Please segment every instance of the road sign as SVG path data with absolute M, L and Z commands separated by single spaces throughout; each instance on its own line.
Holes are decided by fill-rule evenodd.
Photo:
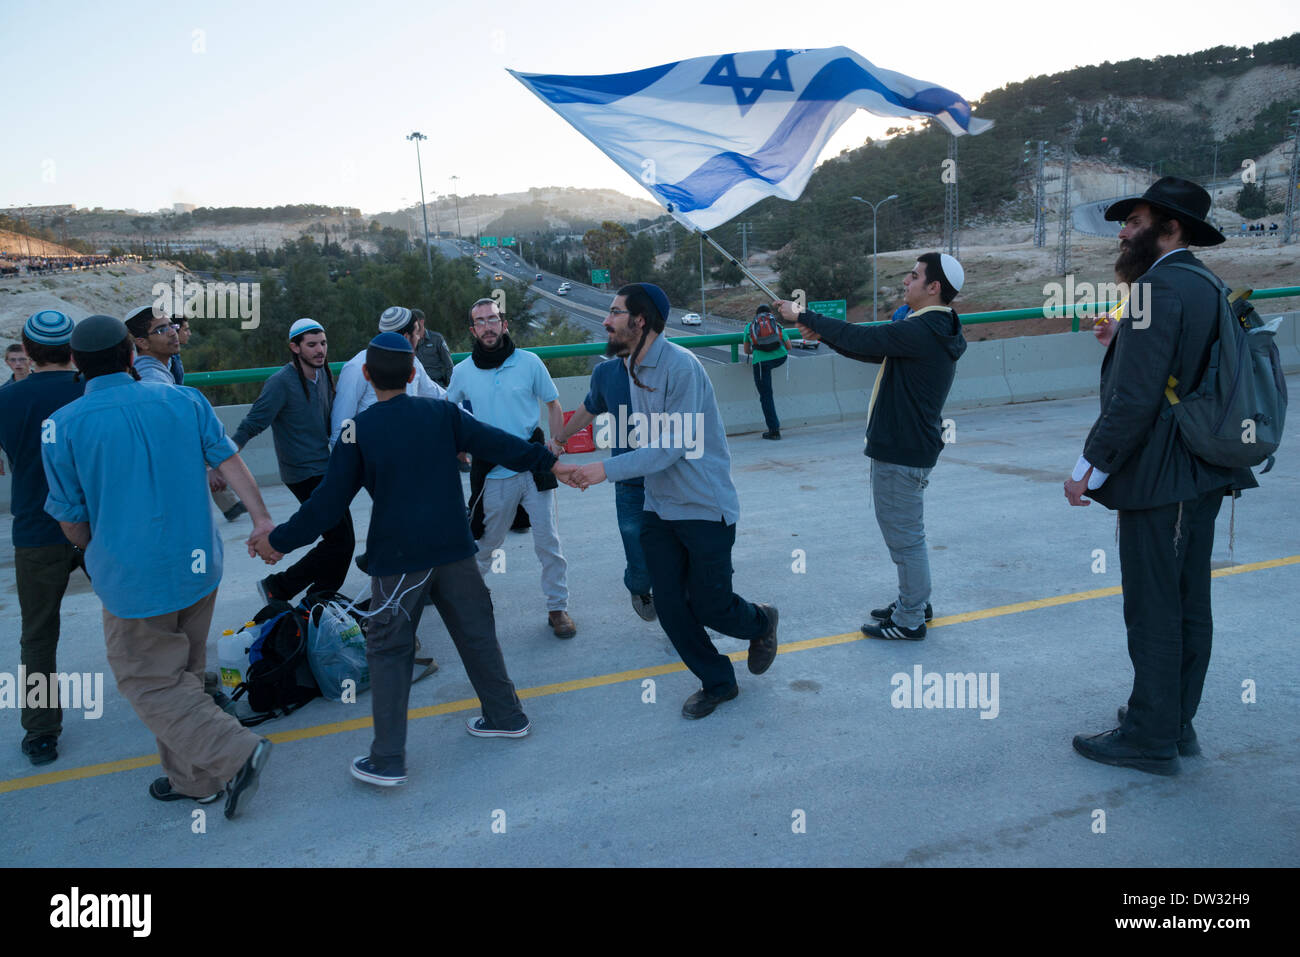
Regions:
M 516 238 L 512 236 L 508 236 L 501 239 L 501 246 L 516 246 Z
M 592 285 L 608 284 L 610 281 L 610 271 L 607 269 L 591 269 L 591 281 Z
M 847 301 L 842 299 L 830 301 L 811 301 L 807 303 L 808 310 L 817 312 L 828 317 L 846 321 L 847 313 Z
M 480 238 L 480 247 L 498 247 L 498 237 L 492 236 L 484 236 Z

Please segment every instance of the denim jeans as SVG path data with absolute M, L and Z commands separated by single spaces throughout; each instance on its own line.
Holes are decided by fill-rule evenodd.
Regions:
M 772 386 L 772 371 L 784 365 L 788 357 L 784 355 L 779 359 L 753 363 L 752 369 L 755 385 L 759 395 L 761 406 L 767 427 L 769 432 L 777 432 L 780 428 L 780 422 L 775 409 Z
M 899 591 L 892 617 L 896 625 L 914 629 L 924 623 L 924 609 L 931 592 L 931 581 L 923 518 L 923 497 L 931 469 L 898 465 L 871 459 L 871 482 L 876 519 L 892 560 L 897 568 Z
M 627 563 L 624 574 L 624 584 L 632 595 L 650 594 L 652 587 L 640 539 L 643 522 L 644 486 L 620 482 L 615 484 L 615 499 L 619 529 L 622 539 Z

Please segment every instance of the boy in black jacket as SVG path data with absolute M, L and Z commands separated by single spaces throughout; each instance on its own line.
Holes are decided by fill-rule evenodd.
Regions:
M 869 402 L 866 453 L 871 460 L 871 483 L 877 522 L 899 574 L 898 600 L 870 613 L 874 620 L 861 626 L 863 633 L 872 638 L 922 640 L 933 613 L 929 602 L 931 583 L 923 520 L 923 493 L 943 445 L 942 409 L 954 381 L 956 362 L 967 348 L 958 316 L 949 306 L 964 283 L 964 272 L 957 259 L 943 253 L 926 253 L 920 257 L 904 281 L 904 302 L 913 310 L 906 318 L 880 326 L 859 326 L 810 312 L 800 314 L 795 304 L 784 300 L 775 304 L 785 322 L 797 322 L 805 338 L 821 338 L 836 352 L 859 361 L 882 363 Z
M 497 638 L 491 598 L 475 563 L 475 546 L 465 514 L 457 456 L 461 451 L 491 459 L 518 471 L 550 468 L 564 477 L 573 467 L 561 466 L 545 446 L 533 445 L 478 421 L 447 401 L 406 395 L 405 387 L 414 374 L 414 354 L 408 341 L 397 333 L 382 333 L 370 342 L 362 372 L 375 389 L 378 402 L 358 415 L 351 429 L 345 429 L 331 454 L 325 479 L 290 520 L 251 544 L 264 559 L 272 562 L 311 542 L 337 522 L 363 485 L 374 499 L 367 544 L 372 582 L 371 616 L 367 638 L 375 735 L 370 754 L 353 759 L 352 776 L 383 787 L 405 783 L 406 718 L 415 648 L 415 635 L 428 593 L 443 618 L 483 708 L 483 716 L 468 721 L 468 732 L 479 737 L 523 737 L 531 728 L 506 669 Z

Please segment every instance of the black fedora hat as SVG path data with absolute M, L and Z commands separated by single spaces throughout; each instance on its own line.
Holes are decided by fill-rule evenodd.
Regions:
M 1157 207 L 1187 222 L 1190 227 L 1190 235 L 1186 237 L 1190 245 L 1203 246 L 1217 245 L 1225 241 L 1225 235 L 1204 220 L 1211 206 L 1211 198 L 1208 192 L 1196 183 L 1176 177 L 1167 176 L 1158 180 L 1141 197 L 1130 197 L 1116 201 L 1106 209 L 1104 217 L 1107 221 L 1124 221 L 1138 204 L 1143 203 Z

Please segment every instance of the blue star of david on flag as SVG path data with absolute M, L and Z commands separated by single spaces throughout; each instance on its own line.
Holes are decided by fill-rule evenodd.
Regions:
M 743 77 L 738 74 L 734 53 L 720 56 L 700 83 L 707 85 L 728 86 L 733 89 L 740 112 L 743 117 L 765 90 L 794 92 L 786 62 L 794 52 L 789 50 L 776 51 L 772 60 L 759 77 Z
M 969 102 L 947 88 L 873 65 L 850 48 L 755 51 L 689 59 L 615 75 L 551 75 L 510 73 L 638 181 L 685 226 L 703 231 L 717 227 L 768 195 L 796 200 L 804 189 L 820 153 L 833 133 L 859 108 L 882 116 L 931 118 L 954 135 L 979 134 L 993 123 L 972 116 Z

